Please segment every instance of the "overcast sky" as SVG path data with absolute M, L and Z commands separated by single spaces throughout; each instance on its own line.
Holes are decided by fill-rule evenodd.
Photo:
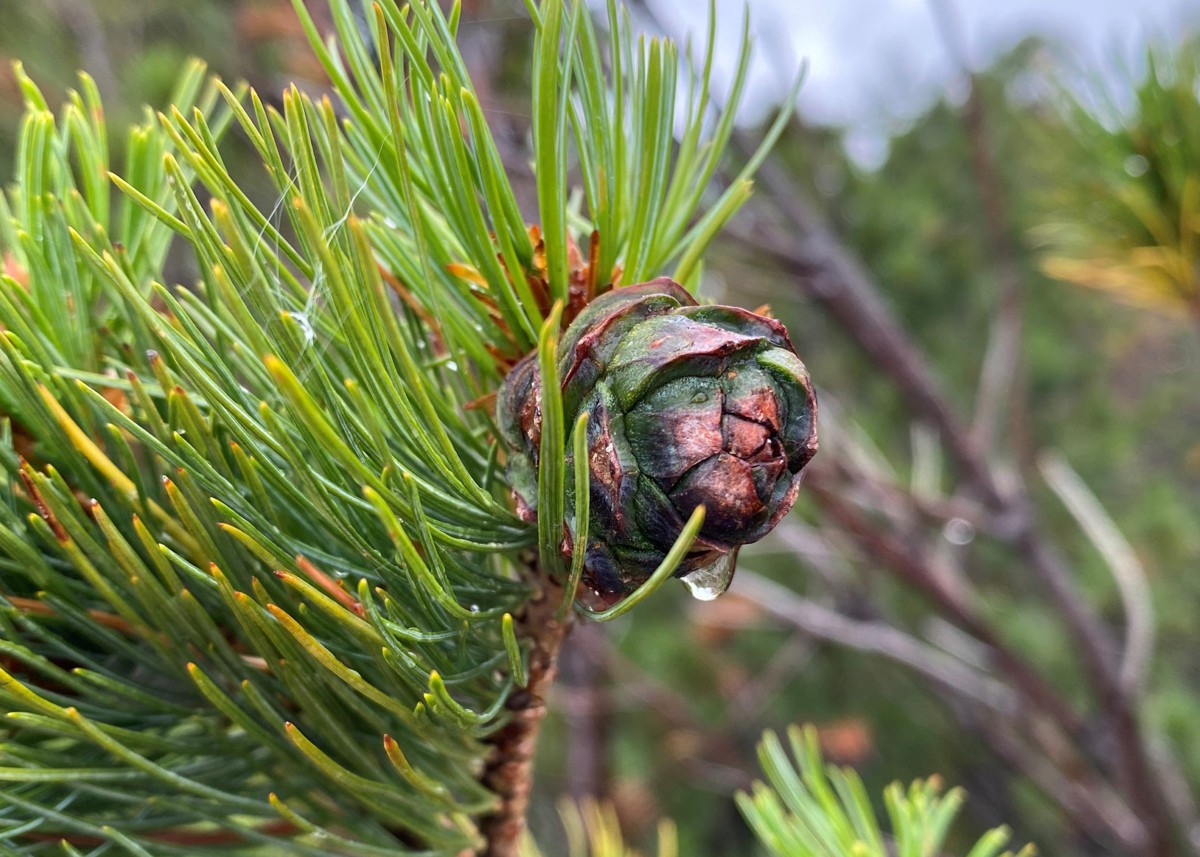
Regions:
M 865 164 L 882 158 L 888 133 L 899 122 L 922 111 L 958 78 L 933 8 L 952 8 L 973 64 L 982 66 L 1027 35 L 1040 34 L 1063 44 L 1083 67 L 1111 74 L 1119 62 L 1134 62 L 1148 39 L 1162 40 L 1200 23 L 1200 0 L 718 0 L 719 42 L 728 58 L 735 54 L 743 7 L 748 3 L 757 47 L 746 107 L 753 113 L 779 97 L 797 63 L 807 61 L 807 76 L 799 98 L 802 111 L 810 121 L 846 126 L 848 150 Z M 707 0 L 648 0 L 665 27 L 677 34 L 693 28 L 701 38 L 706 24 Z

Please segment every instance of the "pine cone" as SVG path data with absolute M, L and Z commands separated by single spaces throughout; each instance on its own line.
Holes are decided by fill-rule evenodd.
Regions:
M 570 428 L 579 414 L 587 411 L 591 509 L 584 581 L 594 592 L 611 597 L 629 593 L 653 574 L 698 504 L 707 508 L 703 528 L 677 573 L 679 577 L 719 562 L 730 562 L 740 546 L 759 540 L 781 520 L 795 502 L 801 470 L 816 452 L 816 399 L 809 377 L 779 322 L 736 307 L 699 305 L 679 284 L 662 277 L 649 283 L 613 290 L 590 303 L 570 325 L 561 342 L 559 366 L 566 425 Z M 536 520 L 536 476 L 541 427 L 540 388 L 535 354 L 513 368 L 498 394 L 498 423 L 511 452 L 507 469 L 519 513 L 525 520 Z M 568 508 L 568 531 L 572 530 L 573 510 Z

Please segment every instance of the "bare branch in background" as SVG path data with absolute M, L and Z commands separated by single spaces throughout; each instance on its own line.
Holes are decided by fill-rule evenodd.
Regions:
M 852 571 L 846 562 L 844 553 L 833 544 L 827 534 L 805 523 L 794 515 L 780 523 L 772 534 L 772 539 L 764 545 L 754 546 L 743 551 L 740 556 L 747 560 L 758 554 L 769 552 L 774 547 L 781 546 L 788 553 L 803 560 L 807 566 L 817 573 L 828 588 L 833 591 L 841 591 L 853 583 Z
M 87 69 L 94 80 L 102 98 L 106 101 L 118 101 L 118 81 L 114 72 L 103 24 L 91 2 L 79 2 L 75 0 L 46 0 L 46 5 L 59 19 L 72 35 L 78 47 L 82 66 Z
M 973 670 L 962 662 L 885 623 L 850 619 L 834 610 L 798 596 L 790 590 L 747 569 L 738 573 L 736 590 L 729 596 L 751 600 L 766 614 L 820 639 L 860 651 L 877 654 L 905 665 L 928 678 L 982 705 L 1008 715 L 1014 714 L 1016 702 L 1011 692 L 1002 684 Z
M 1061 553 L 1037 531 L 1033 507 L 1023 488 L 1015 492 L 1005 490 L 998 472 L 956 416 L 927 362 L 887 309 L 878 288 L 857 259 L 809 210 L 802 190 L 788 174 L 769 159 L 760 173 L 772 207 L 786 219 L 786 231 L 780 231 L 777 217 L 766 217 L 760 205 L 756 224 L 738 234 L 749 246 L 769 255 L 794 274 L 799 286 L 841 323 L 879 368 L 891 376 L 915 415 L 935 427 L 969 494 L 977 491 L 992 517 L 989 529 L 1009 544 L 1019 562 L 1033 573 L 1064 620 L 1077 644 L 1076 648 L 1118 748 L 1120 779 L 1137 815 L 1146 822 L 1147 838 L 1136 851 L 1149 856 L 1170 854 L 1175 823 L 1166 816 L 1166 788 L 1147 751 L 1134 701 L 1128 696 L 1120 678 L 1114 641 L 1081 594 Z M 870 519 L 861 516 L 835 494 L 816 490 L 824 506 L 838 510 L 839 525 L 846 526 L 876 559 L 914 584 L 928 583 L 923 559 L 906 546 L 902 548 L 882 537 Z M 942 590 L 926 588 L 926 592 L 965 627 L 990 645 L 999 638 L 987 625 L 976 621 Z M 1080 716 L 1053 702 L 1056 718 L 1066 725 Z M 1043 682 L 1015 662 L 1011 664 L 1031 687 Z M 1034 693 L 1046 703 L 1057 694 Z
M 1106 561 L 1114 576 L 1126 613 L 1126 640 L 1120 668 L 1121 679 L 1128 693 L 1133 696 L 1140 695 L 1145 685 L 1154 645 L 1154 618 L 1145 571 L 1133 550 L 1098 500 L 1061 454 L 1047 452 L 1039 458 L 1039 468 L 1049 487 L 1053 490 Z
M 997 282 L 997 300 L 978 388 L 972 432 L 983 449 L 988 451 L 996 449 L 997 437 L 1006 414 L 1011 420 L 1010 429 L 1017 460 L 1025 471 L 1031 469 L 1033 454 L 1024 397 L 1021 390 L 1022 334 L 1026 286 L 1017 261 L 1019 253 L 1011 231 L 1007 195 L 995 159 L 986 106 L 978 77 L 973 72 L 973 64 L 967 38 L 955 0 L 928 0 L 948 53 L 967 83 L 969 94 L 960 116 L 970 145 L 972 169 L 981 204 L 986 242 Z
M 1077 772 L 1065 772 L 1043 753 L 1029 747 L 1019 739 L 1014 727 L 1021 726 L 1020 722 L 1004 722 L 980 717 L 975 723 L 976 728 L 985 735 L 994 751 L 1014 769 L 1022 772 L 1044 793 L 1065 807 L 1080 836 L 1098 845 L 1103 842 L 1103 831 L 1108 831 L 1123 848 L 1136 849 L 1143 847 L 1145 832 L 1140 820 L 1108 784 L 1094 780 L 1086 781 Z
M 765 613 L 821 640 L 880 656 L 912 669 L 960 705 L 954 706 L 967 727 L 979 730 L 999 757 L 1026 776 L 1081 823 L 1091 837 L 1103 830 L 1129 848 L 1145 840 L 1145 829 L 1120 796 L 1101 779 L 1082 771 L 1077 753 L 1066 736 L 1044 719 L 1036 716 L 1024 695 L 1003 681 L 882 622 L 852 620 L 834 610 L 822 606 L 752 572 L 743 569 L 733 596 L 750 600 Z

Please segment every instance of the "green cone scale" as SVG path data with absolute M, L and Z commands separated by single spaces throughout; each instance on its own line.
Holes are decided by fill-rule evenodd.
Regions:
M 622 596 L 644 582 L 661 562 L 697 506 L 705 505 L 705 523 L 677 574 L 683 575 L 731 558 L 740 546 L 762 539 L 795 503 L 801 471 L 817 450 L 816 399 L 808 374 L 780 322 L 739 308 L 699 305 L 685 289 L 665 277 L 645 284 L 616 289 L 599 297 L 581 311 L 563 335 L 559 362 L 565 422 L 570 428 L 581 413 L 587 412 L 591 513 L 583 583 L 604 597 Z M 508 471 L 519 513 L 529 521 L 537 517 L 536 477 L 541 425 L 539 377 L 532 354 L 512 369 L 498 396 L 498 422 L 510 450 Z M 568 508 L 567 530 L 573 531 L 573 510 Z

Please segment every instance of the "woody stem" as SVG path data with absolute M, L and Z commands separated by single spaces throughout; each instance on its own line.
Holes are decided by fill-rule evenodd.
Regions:
M 555 617 L 565 593 L 562 583 L 540 573 L 535 561 L 527 567 L 527 576 L 538 590 L 515 619 L 517 636 L 528 643 L 528 679 L 525 687 L 516 690 L 505 703 L 510 715 L 506 725 L 489 739 L 493 749 L 482 778 L 483 783 L 498 795 L 498 806 L 482 820 L 481 829 L 486 841 L 480 857 L 517 857 L 533 782 L 534 760 L 538 737 L 546 709 L 546 699 L 556 676 L 559 651 L 574 621 L 571 612 L 561 622 Z

